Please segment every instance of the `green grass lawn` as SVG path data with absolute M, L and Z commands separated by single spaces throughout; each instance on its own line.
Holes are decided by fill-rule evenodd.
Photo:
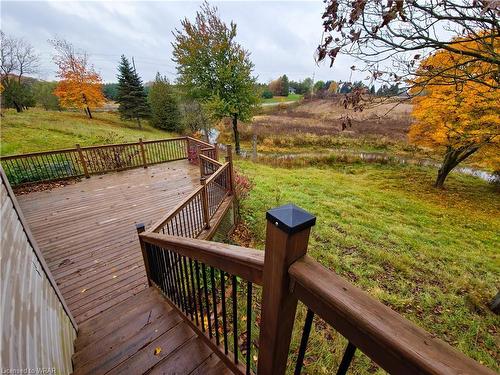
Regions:
M 302 99 L 303 97 L 303 95 L 297 94 L 290 94 L 287 96 L 274 96 L 273 98 L 267 99 L 262 99 L 262 103 L 276 103 L 292 101 L 297 101 Z
M 88 119 L 82 112 L 69 112 L 47 111 L 33 108 L 18 114 L 13 110 L 5 110 L 1 119 L 1 155 L 7 155 L 75 147 L 76 142 L 84 146 L 138 141 L 141 137 L 145 140 L 168 138 L 177 135 L 168 132 L 153 128 L 143 121 L 143 129 L 139 129 L 135 121 L 122 121 L 117 113 L 97 112 L 93 114 L 93 120 Z
M 288 203 L 294 203 L 317 216 L 317 223 L 312 231 L 308 253 L 320 262 L 420 326 L 444 340 L 467 355 L 495 370 L 499 370 L 499 317 L 488 310 L 487 305 L 495 294 L 500 283 L 500 202 L 498 190 L 479 179 L 458 175 L 450 175 L 445 191 L 432 188 L 435 171 L 416 167 L 367 164 L 333 164 L 325 167 L 279 168 L 239 160 L 236 167 L 253 181 L 254 187 L 242 206 L 242 218 L 254 235 L 255 247 L 263 248 L 265 237 L 265 212 L 270 208 Z M 338 366 L 346 342 L 321 321 L 316 319 L 308 349 L 305 371 L 312 374 L 330 373 Z M 357 354 L 353 373 L 367 373 L 380 371 L 364 356 Z M 303 305 L 299 310 L 299 319 L 294 331 L 292 350 L 296 353 L 305 314 Z

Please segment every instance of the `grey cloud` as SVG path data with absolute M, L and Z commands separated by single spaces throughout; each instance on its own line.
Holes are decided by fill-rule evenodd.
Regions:
M 115 81 L 117 63 L 121 54 L 135 58 L 137 69 L 145 81 L 152 80 L 158 70 L 173 80 L 175 76 L 175 66 L 171 59 L 172 30 L 180 27 L 180 20 L 186 17 L 192 19 L 200 3 L 193 2 L 13 2 L 2 2 L 2 31 L 28 39 L 40 53 L 42 60 L 40 76 L 45 79 L 55 79 L 55 66 L 51 61 L 52 49 L 47 40 L 56 36 L 68 39 L 76 46 L 88 52 L 94 65 L 107 82 Z M 233 19 L 238 25 L 238 41 L 251 52 L 256 74 L 263 83 L 284 74 L 295 80 L 302 79 L 315 74 L 316 79 L 347 80 L 351 72 L 349 68 L 353 63 L 351 58 L 342 57 L 332 70 L 325 63 L 317 67 L 313 56 L 321 35 L 321 15 L 324 5 L 322 1 L 299 2 L 261 2 L 244 1 L 240 2 L 212 2 L 219 8 L 222 18 L 228 22 Z M 363 76 L 354 76 L 358 79 Z

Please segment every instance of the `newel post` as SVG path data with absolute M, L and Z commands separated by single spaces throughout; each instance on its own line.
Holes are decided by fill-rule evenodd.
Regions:
M 147 168 L 147 163 L 145 151 L 143 140 L 142 138 L 139 138 L 139 143 L 141 155 L 143 166 L 145 168 Z
M 200 177 L 200 182 L 202 186 L 201 195 L 202 193 L 202 203 L 203 215 L 205 223 L 205 228 L 208 229 L 210 228 L 210 223 L 208 196 L 207 192 L 206 177 Z
M 80 144 L 76 144 L 76 146 L 80 161 L 81 162 L 85 177 L 88 178 L 90 178 L 90 174 L 89 174 L 87 166 Z
M 219 155 L 218 156 L 219 151 L 218 148 L 218 144 L 216 141 L 213 146 L 214 146 L 214 159 L 218 161 Z
M 310 231 L 316 220 L 315 216 L 294 205 L 290 204 L 269 210 L 266 214 L 267 223 L 263 283 L 262 310 L 259 344 L 258 375 L 280 375 L 285 373 L 292 331 L 296 313 L 297 299 L 290 293 L 290 278 L 288 274 L 288 270 L 291 264 L 306 254 L 307 250 Z
M 230 163 L 229 164 L 229 174 L 230 184 L 229 189 L 230 189 L 229 193 L 233 195 L 234 189 L 234 177 L 233 162 L 232 149 L 232 145 L 226 145 L 227 154 L 226 158 L 226 162 Z
M 144 242 L 140 236 L 140 234 L 144 232 L 145 230 L 145 226 L 143 223 L 139 223 L 137 224 L 136 225 L 136 229 L 139 236 L 138 236 L 141 248 L 144 263 L 145 267 L 148 284 L 150 286 L 152 286 L 150 275 L 150 270 L 148 256 L 146 249 L 145 243 Z

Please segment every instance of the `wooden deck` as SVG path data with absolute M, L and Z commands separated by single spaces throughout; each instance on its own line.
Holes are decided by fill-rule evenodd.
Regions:
M 141 374 L 145 373 L 156 374 L 232 374 L 225 365 L 186 323 L 178 312 L 160 294 L 155 288 L 149 288 L 82 323 L 79 327 L 79 335 L 75 343 L 74 365 L 74 375 L 90 374 L 94 375 L 105 374 Z
M 146 169 L 140 168 L 93 177 L 61 188 L 18 196 L 18 201 L 54 277 L 76 321 L 80 324 L 146 288 L 147 284 L 141 252 L 134 223 L 145 223 L 147 227 L 160 218 L 184 199 L 199 183 L 199 168 L 183 160 L 150 166 Z
M 147 228 L 184 200 L 199 184 L 200 168 L 182 160 L 153 166 L 95 176 L 67 186 L 19 196 L 18 201 L 47 263 L 79 327 L 73 358 L 74 374 L 136 373 L 173 374 L 222 374 L 231 373 L 224 364 L 187 324 L 180 313 L 153 287 L 148 287 L 143 260 L 135 224 L 144 223 Z

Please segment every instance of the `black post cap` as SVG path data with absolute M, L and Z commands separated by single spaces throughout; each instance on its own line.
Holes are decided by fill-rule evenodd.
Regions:
M 289 204 L 268 210 L 266 213 L 266 219 L 274 224 L 280 229 L 290 234 L 293 234 L 312 226 L 316 224 L 316 217 L 299 207 L 293 204 Z
M 136 229 L 138 233 L 141 233 L 145 231 L 145 224 L 143 223 L 138 223 L 134 226 L 136 226 Z

